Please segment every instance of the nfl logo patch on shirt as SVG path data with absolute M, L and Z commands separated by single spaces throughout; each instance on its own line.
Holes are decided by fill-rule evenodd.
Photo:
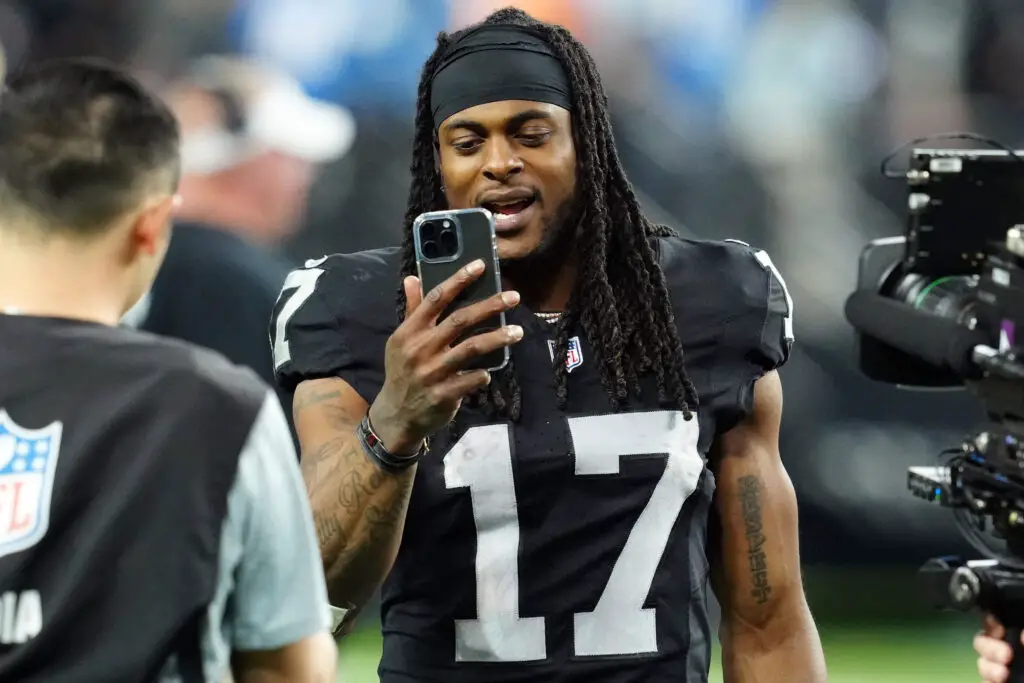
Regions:
M 57 421 L 40 430 L 30 430 L 17 425 L 4 410 L 0 410 L 0 558 L 35 546 L 46 535 L 50 518 L 51 497 L 55 476 L 63 424 Z
M 583 356 L 580 341 L 578 336 L 572 336 L 568 342 L 568 349 L 566 359 L 566 366 L 569 373 L 583 364 Z M 554 362 L 555 344 L 555 340 L 548 340 L 549 354 Z

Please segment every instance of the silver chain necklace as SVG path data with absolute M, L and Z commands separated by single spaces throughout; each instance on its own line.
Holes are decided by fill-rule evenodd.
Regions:
M 547 313 L 542 312 L 538 312 L 534 314 L 542 320 L 549 323 L 554 323 L 558 322 L 561 318 L 563 314 L 561 312 Z

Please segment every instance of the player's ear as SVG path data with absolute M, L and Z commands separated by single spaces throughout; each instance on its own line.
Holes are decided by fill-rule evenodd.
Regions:
M 135 248 L 142 254 L 148 256 L 153 256 L 161 253 L 168 240 L 174 211 L 180 204 L 180 195 L 170 195 L 151 203 L 138 214 L 132 229 L 133 240 Z

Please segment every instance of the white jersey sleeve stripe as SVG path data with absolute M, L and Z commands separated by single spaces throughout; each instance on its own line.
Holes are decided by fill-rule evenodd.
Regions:
M 782 292 L 786 302 L 787 311 L 784 321 L 784 333 L 786 341 L 792 343 L 795 341 L 795 337 L 793 325 L 793 301 L 783 278 L 781 274 L 772 261 L 769 255 L 764 250 L 759 250 L 754 254 L 757 259 L 774 277 L 782 288 Z

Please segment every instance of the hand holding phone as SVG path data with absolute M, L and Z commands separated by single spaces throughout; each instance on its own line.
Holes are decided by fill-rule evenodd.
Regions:
M 419 217 L 415 225 L 420 278 L 406 278 L 404 284 L 407 301 L 406 318 L 387 342 L 385 354 L 385 382 L 370 410 L 370 420 L 386 448 L 394 454 L 415 453 L 423 441 L 454 418 L 466 395 L 489 384 L 491 371 L 505 366 L 509 356 L 508 347 L 522 339 L 522 327 L 505 325 L 505 312 L 519 303 L 518 292 L 501 292 L 497 258 L 493 246 L 493 223 L 489 213 L 483 217 L 491 228 L 469 238 L 469 230 L 463 220 L 457 235 L 446 236 L 454 223 L 450 214 L 466 212 L 440 212 Z M 422 230 L 424 222 L 438 221 L 433 229 Z

